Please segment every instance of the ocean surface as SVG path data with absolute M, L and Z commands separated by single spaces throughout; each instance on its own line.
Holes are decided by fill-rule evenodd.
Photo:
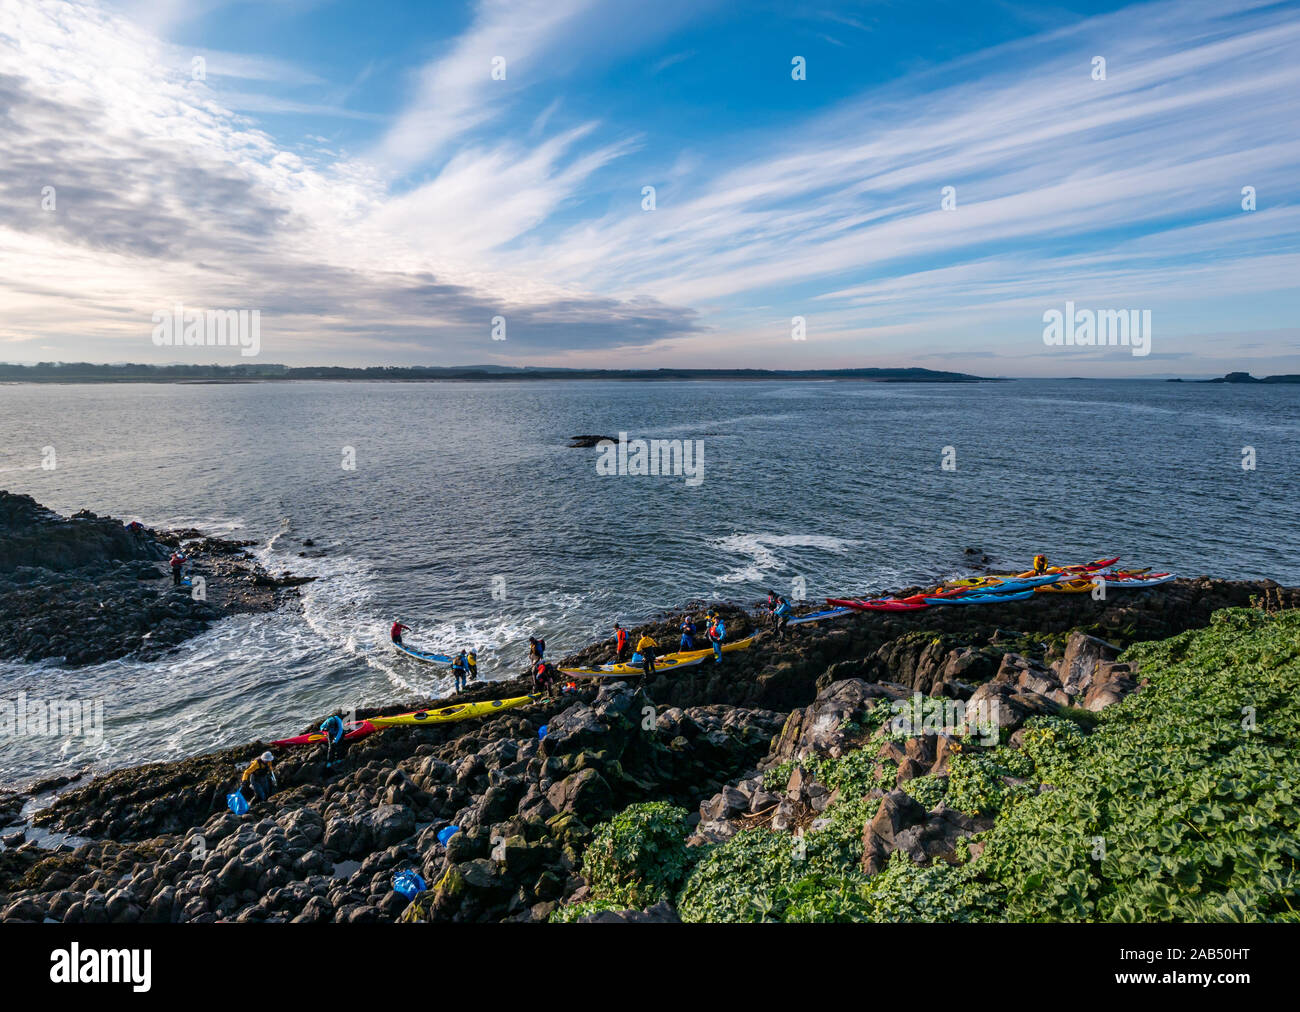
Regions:
M 1126 562 L 1179 572 L 1300 584 L 1300 387 L 1079 380 L 947 385 L 809 382 L 313 383 L 225 385 L 0 385 L 0 486 L 68 514 L 82 508 L 160 527 L 192 526 L 257 543 L 254 552 L 270 569 L 319 577 L 303 589 L 302 610 L 226 619 L 160 662 L 119 661 L 78 670 L 0 661 L 0 698 L 103 700 L 103 739 L 0 739 L 0 785 L 89 766 L 101 768 L 178 757 L 255 739 L 287 736 L 330 708 L 403 701 L 449 688 L 448 678 L 390 650 L 386 630 L 396 616 L 413 628 L 407 643 L 446 652 L 477 646 L 482 676 L 497 678 L 521 672 L 529 634 L 544 636 L 554 657 L 696 598 L 757 603 L 770 588 L 809 598 L 880 591 L 970 571 L 963 549 L 977 546 L 1007 567 L 1025 568 L 1036 551 L 1067 563 L 1118 553 Z M 568 449 L 570 435 L 622 433 L 629 437 L 703 441 L 703 476 L 599 474 L 596 449 Z M 40 467 L 47 445 L 58 455 L 54 471 Z M 1242 469 L 1244 447 L 1254 447 L 1256 469 Z

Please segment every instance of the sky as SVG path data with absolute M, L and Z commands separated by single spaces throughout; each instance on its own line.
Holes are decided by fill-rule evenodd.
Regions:
M 242 309 L 260 313 L 259 361 L 291 364 L 829 368 L 918 366 L 1000 376 L 1141 376 L 1300 373 L 1300 9 L 1296 4 L 1216 2 L 1024 4 L 999 0 L 785 3 L 672 0 L 476 0 L 472 3 L 330 0 L 6 0 L 0 7 L 0 361 L 250 362 L 238 348 L 157 344 L 158 313 Z M 1150 311 L 1149 351 L 1045 344 L 1046 315 L 1077 310 Z

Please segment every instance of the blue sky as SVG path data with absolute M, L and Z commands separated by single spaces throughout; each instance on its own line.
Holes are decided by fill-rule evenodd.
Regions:
M 232 349 L 155 347 L 151 314 L 170 307 L 262 310 L 262 359 L 286 363 L 824 367 L 917 365 L 994 375 L 1091 376 L 1298 372 L 1300 25 L 1295 4 L 1197 3 L 1030 5 L 1004 2 L 807 4 L 545 0 L 421 3 L 12 0 L 0 13 L 0 105 L 8 143 L 0 148 L 0 360 L 238 361 Z M 1046 347 L 1043 313 L 1075 306 L 1152 311 L 1151 350 Z M 506 341 L 490 338 L 495 316 L 507 320 Z M 793 318 L 805 320 L 807 340 L 791 340 Z M 792 80 L 793 58 L 806 61 L 806 80 Z M 655 187 L 655 209 L 643 210 L 643 187 Z M 1255 210 L 1242 209 L 1245 186 L 1255 187 Z M 943 188 L 955 188 L 956 207 L 941 208 Z

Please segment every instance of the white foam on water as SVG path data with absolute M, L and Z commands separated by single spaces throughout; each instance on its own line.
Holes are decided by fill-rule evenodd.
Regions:
M 749 563 L 714 578 L 715 584 L 760 583 L 773 572 L 789 567 L 776 550 L 784 548 L 809 548 L 841 555 L 846 555 L 851 547 L 861 543 L 857 540 L 817 534 L 780 535 L 776 534 L 734 534 L 710 541 L 711 548 L 730 554 L 748 557 Z

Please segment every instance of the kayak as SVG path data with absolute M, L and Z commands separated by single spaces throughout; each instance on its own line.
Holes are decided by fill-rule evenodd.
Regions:
M 1092 572 L 1101 569 L 1109 568 L 1121 558 L 1117 556 L 1106 559 L 1095 560 L 1090 563 L 1057 567 L 1051 566 L 1046 569 L 1047 573 L 1065 574 L 1074 573 Z M 1031 570 L 1015 575 L 1020 578 L 1040 575 Z
M 448 665 L 452 664 L 453 658 L 447 655 L 426 652 L 394 642 L 393 643 L 394 648 L 406 655 L 424 662 Z
M 847 607 L 838 607 L 792 618 L 788 621 L 787 625 L 797 625 L 835 618 L 852 613 L 854 609 Z
M 656 666 L 682 666 L 688 663 L 697 663 L 713 655 L 713 647 L 709 647 L 688 651 L 679 651 L 656 657 Z M 606 671 L 617 669 L 633 669 L 639 673 L 642 661 L 640 653 L 634 653 L 629 661 L 601 664 L 598 669 Z M 721 647 L 721 652 L 726 653 L 731 651 L 748 649 L 754 643 L 754 635 L 743 639 L 729 642 L 724 642 Z
M 323 743 L 327 740 L 324 733 L 318 731 L 285 739 L 273 741 L 269 744 L 276 747 L 283 747 Z M 354 740 L 365 736 L 377 730 L 377 726 L 370 720 L 345 723 L 344 741 Z
M 541 698 L 541 693 L 505 699 L 454 705 L 435 710 L 422 710 L 386 717 L 372 717 L 368 722 L 379 728 L 394 726 L 447 723 L 484 716 L 503 710 L 526 705 Z
M 583 677 L 623 677 L 644 673 L 641 661 L 629 662 L 604 664 L 596 668 L 559 668 L 561 674 Z M 657 658 L 655 662 L 656 671 L 665 671 L 694 666 L 703 663 L 705 656 L 694 656 L 683 660 L 665 658 Z M 707 656 L 712 656 L 711 649 Z
M 856 610 L 907 611 L 923 609 L 930 606 L 925 600 L 915 601 L 883 598 L 867 600 L 861 599 L 827 599 L 827 603 L 836 606 L 848 607 Z
M 1092 577 L 1065 581 L 1054 584 L 1040 586 L 1034 589 L 1036 593 L 1052 593 L 1063 594 L 1084 593 L 1090 591 L 1094 585 Z
M 1035 592 L 1035 587 L 1014 593 L 1000 594 L 970 594 L 962 596 L 941 598 L 931 598 L 927 601 L 932 604 L 981 604 L 1023 600 L 1032 597 Z
M 1000 583 L 979 589 L 974 593 L 981 594 L 1001 595 L 1030 590 L 1041 586 L 1059 583 L 1064 577 L 1059 573 L 1007 580 Z
M 1110 587 L 1138 588 L 1156 586 L 1172 581 L 1177 577 L 1171 573 L 1157 573 L 1146 577 L 1132 578 L 1114 578 L 1108 577 L 1104 578 L 1105 586 Z

